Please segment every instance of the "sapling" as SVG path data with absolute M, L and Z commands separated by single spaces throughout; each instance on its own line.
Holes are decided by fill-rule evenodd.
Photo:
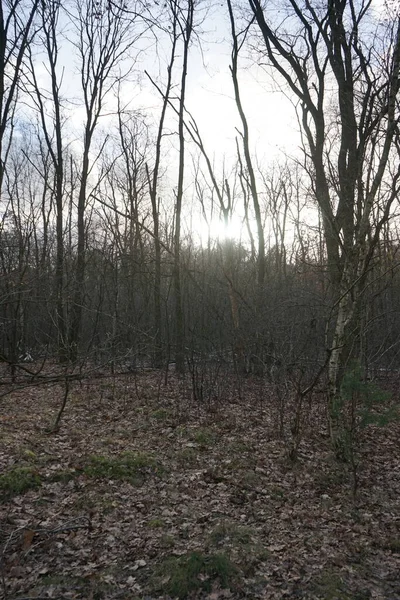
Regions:
M 358 473 L 361 438 L 361 433 L 367 426 L 372 425 L 383 427 L 397 419 L 399 415 L 395 406 L 389 406 L 390 395 L 373 382 L 367 380 L 360 364 L 356 360 L 348 368 L 343 378 L 340 396 L 336 403 L 335 408 L 340 426 L 340 434 L 336 450 L 337 457 L 350 465 L 352 476 L 352 488 L 353 498 L 356 498 L 359 483 Z

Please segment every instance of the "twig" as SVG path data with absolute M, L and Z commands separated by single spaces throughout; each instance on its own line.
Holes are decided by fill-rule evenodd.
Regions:
M 87 528 L 91 527 L 90 526 L 90 519 L 86 517 L 83 518 L 87 519 L 87 523 L 86 524 L 78 525 L 68 525 L 62 526 L 52 529 L 38 529 L 30 530 L 35 532 L 36 533 L 40 533 L 54 534 L 69 531 L 77 530 Z
M 5 563 L 4 558 L 8 547 L 11 541 L 15 534 L 26 529 L 23 527 L 19 527 L 11 532 L 7 540 L 4 545 L 0 558 L 0 565 L 2 584 L 4 595 L 4 599 L 6 600 L 7 596 L 7 592 L 5 578 Z
M 63 525 L 55 527 L 51 529 L 44 528 L 32 529 L 34 528 L 24 527 L 23 529 L 37 533 L 41 533 L 54 534 L 66 531 L 70 531 L 75 530 L 82 529 L 86 527 L 90 527 L 90 518 L 86 516 L 81 516 L 67 522 Z M 84 520 L 87 522 L 84 524 L 72 524 L 80 520 Z
M 50 433 L 54 433 L 58 431 L 61 419 L 65 409 L 67 403 L 69 392 L 69 381 L 67 377 L 65 377 L 65 384 L 64 395 L 62 403 L 54 423 Z

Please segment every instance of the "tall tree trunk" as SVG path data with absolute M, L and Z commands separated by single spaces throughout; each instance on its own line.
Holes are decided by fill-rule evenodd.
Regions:
M 85 289 L 84 291 L 85 279 L 86 243 L 85 210 L 86 210 L 86 200 L 87 186 L 89 167 L 89 151 L 91 139 L 87 131 L 85 137 L 85 146 L 82 167 L 77 209 L 77 247 L 73 301 L 71 309 L 70 331 L 69 338 L 69 354 L 71 362 L 77 362 L 82 325 L 83 306 L 85 295 Z
M 154 358 L 154 365 L 159 368 L 163 365 L 162 322 L 161 299 L 161 248 L 159 224 L 159 213 L 158 190 L 159 175 L 161 159 L 161 145 L 167 108 L 170 102 L 170 96 L 172 84 L 172 73 L 176 55 L 177 35 L 177 23 L 175 18 L 172 24 L 172 39 L 170 59 L 167 70 L 168 74 L 166 87 L 162 95 L 163 102 L 159 121 L 155 149 L 155 160 L 153 172 L 151 178 L 148 166 L 146 163 L 146 170 L 152 209 L 153 225 L 153 233 L 155 258 L 154 279 L 153 295 L 154 303 L 154 341 L 155 345 Z M 151 81 L 150 76 L 146 73 Z
M 174 284 L 175 310 L 175 353 L 176 369 L 179 374 L 183 374 L 185 367 L 185 363 L 184 338 L 185 334 L 184 327 L 184 316 L 182 300 L 181 265 L 180 247 L 181 241 L 181 223 L 183 192 L 185 157 L 185 143 L 184 132 L 185 122 L 184 118 L 188 60 L 189 48 L 193 25 L 194 5 L 193 0 L 187 0 L 187 10 L 183 23 L 179 16 L 181 8 L 175 8 L 176 13 L 183 40 L 183 58 L 180 90 L 178 120 L 179 156 L 178 179 L 176 197 L 174 243 L 174 270 L 173 274 Z
M 243 33 L 243 38 L 240 42 L 236 29 L 235 20 L 231 0 L 227 0 L 231 29 L 232 41 L 231 62 L 230 69 L 233 83 L 236 106 L 241 120 L 243 130 L 241 133 L 246 169 L 246 174 L 241 167 L 241 175 L 246 178 L 248 187 L 252 201 L 257 229 L 257 238 L 258 242 L 257 255 L 257 282 L 255 304 L 256 336 L 256 340 L 253 355 L 254 368 L 258 374 L 262 375 L 264 370 L 263 349 L 265 342 L 263 332 L 263 309 L 265 301 L 265 277 L 266 267 L 264 230 L 256 180 L 250 148 L 250 138 L 248 122 L 242 102 L 239 84 L 238 73 L 238 63 L 240 47 L 242 46 L 246 38 L 248 29 Z

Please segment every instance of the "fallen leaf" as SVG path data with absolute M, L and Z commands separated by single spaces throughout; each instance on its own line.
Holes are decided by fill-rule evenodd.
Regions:
M 22 548 L 25 551 L 29 549 L 32 543 L 35 534 L 35 530 L 26 530 L 23 535 L 23 539 Z

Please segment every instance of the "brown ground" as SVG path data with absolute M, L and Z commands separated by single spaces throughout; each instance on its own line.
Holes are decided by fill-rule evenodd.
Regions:
M 170 598 L 179 564 L 195 551 L 207 556 L 224 555 L 237 570 L 219 578 L 206 571 L 193 575 L 195 591 L 174 591 L 183 598 L 318 599 L 331 600 L 400 599 L 400 423 L 368 427 L 362 435 L 357 499 L 353 499 L 350 465 L 333 461 L 324 427 L 323 397 L 317 396 L 304 408 L 302 437 L 297 463 L 287 459 L 291 443 L 288 419 L 283 440 L 279 434 L 279 412 L 272 391 L 255 379 L 245 379 L 240 401 L 236 383 L 227 376 L 220 398 L 203 407 L 193 401 L 190 386 L 171 378 L 165 387 L 162 374 L 150 372 L 72 384 L 68 403 L 59 433 L 47 433 L 63 398 L 62 385 L 21 389 L 0 399 L 0 469 L 3 474 L 23 465 L 42 478 L 40 487 L 15 496 L 0 489 L 0 595 L 9 600 L 28 598 L 143 599 Z M 116 472 L 102 478 L 87 469 L 94 455 L 119 459 L 126 452 L 140 453 L 143 462 L 132 481 L 127 481 Z

